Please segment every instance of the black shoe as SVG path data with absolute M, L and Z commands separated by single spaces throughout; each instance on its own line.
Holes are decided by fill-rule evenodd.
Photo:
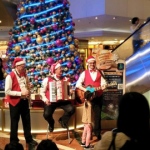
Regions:
M 51 120 L 49 123 L 49 132 L 53 132 L 54 128 L 54 122 L 55 124 L 54 120 Z
M 34 140 L 30 141 L 32 142 L 28 142 L 29 146 L 37 146 L 39 144 Z
M 94 146 L 92 145 L 87 145 L 89 146 L 85 146 L 84 149 L 85 150 L 90 150 L 94 149 Z
M 49 131 L 52 132 L 53 132 L 54 128 L 54 124 L 52 125 L 49 124 Z
M 58 121 L 61 125 L 63 128 L 68 128 L 68 125 L 62 121 L 61 117 Z
M 80 142 L 82 143 L 80 145 L 83 147 L 85 147 L 85 143 Z

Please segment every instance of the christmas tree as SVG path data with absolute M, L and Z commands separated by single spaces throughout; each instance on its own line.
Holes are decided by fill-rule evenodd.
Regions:
M 72 16 L 69 11 L 70 3 L 66 0 L 21 0 L 17 7 L 17 19 L 15 20 L 13 28 L 9 31 L 10 37 L 6 54 L 8 57 L 7 69 L 5 70 L 9 73 L 12 69 L 12 64 L 15 57 L 20 57 L 26 59 L 26 68 L 29 79 L 32 85 L 32 92 L 37 93 L 39 88 L 41 87 L 41 83 L 44 78 L 49 75 L 50 67 L 54 62 L 60 62 L 62 66 L 63 72 L 63 76 L 69 77 L 72 85 L 76 85 L 75 84 L 81 72 L 82 61 L 78 53 L 78 45 L 79 41 L 74 36 L 74 30 L 75 24 L 72 20 Z

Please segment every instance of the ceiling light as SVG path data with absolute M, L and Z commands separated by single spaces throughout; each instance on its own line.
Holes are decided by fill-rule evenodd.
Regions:
M 95 17 L 95 19 L 98 19 L 98 17 Z
M 117 17 L 113 17 L 114 21 L 116 18 Z
M 80 20 L 77 21 L 80 22 Z
M 0 24 L 2 22 L 0 19 Z
M 131 22 L 131 18 L 129 21 Z

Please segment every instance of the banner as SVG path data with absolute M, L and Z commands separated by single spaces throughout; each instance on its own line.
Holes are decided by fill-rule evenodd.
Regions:
M 109 50 L 93 49 L 92 51 L 92 55 L 95 57 L 96 61 L 96 68 L 104 72 L 103 73 L 108 85 L 107 89 L 104 91 L 103 106 L 102 115 L 102 119 L 108 120 L 112 119 L 116 119 L 118 114 L 118 101 L 123 94 L 124 94 L 125 86 L 125 64 L 124 60 L 119 60 L 117 55 L 115 55 Z

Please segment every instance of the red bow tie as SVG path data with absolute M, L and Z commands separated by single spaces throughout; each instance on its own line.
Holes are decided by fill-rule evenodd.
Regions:
M 91 74 L 93 72 L 96 72 L 96 70 L 90 70 Z

